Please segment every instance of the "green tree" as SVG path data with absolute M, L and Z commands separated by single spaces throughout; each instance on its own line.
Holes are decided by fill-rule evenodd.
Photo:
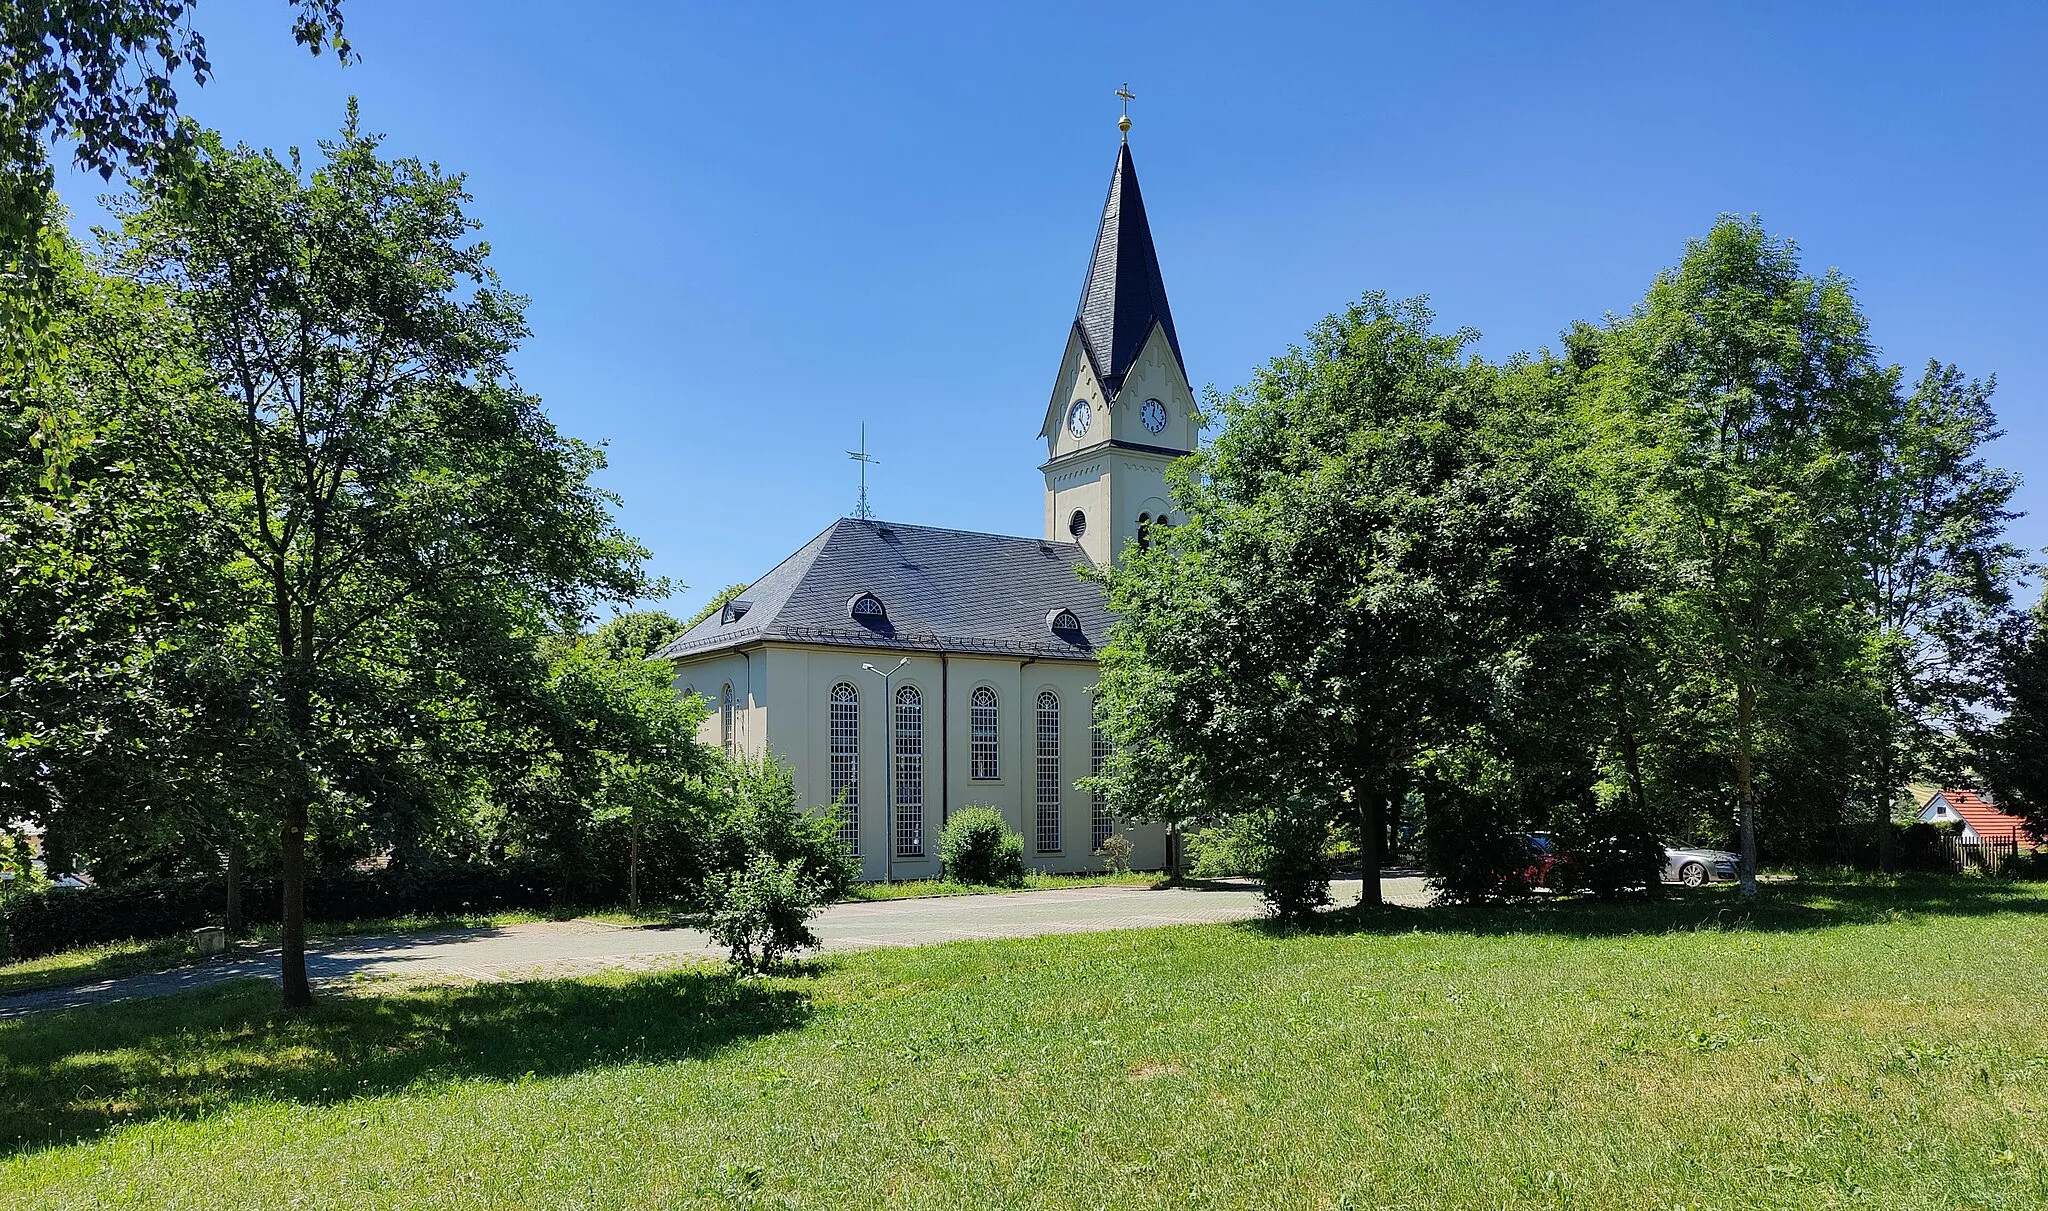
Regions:
M 262 674 L 281 744 L 273 757 L 276 793 L 267 803 L 283 881 L 283 968 L 286 1002 L 306 1005 L 303 913 L 308 827 L 321 814 L 341 824 L 352 801 L 346 782 L 375 778 L 383 755 L 420 755 L 491 710 L 526 706 L 542 673 L 534 641 L 550 630 L 578 628 L 596 600 L 628 600 L 648 593 L 639 547 L 616 529 L 607 496 L 588 483 L 603 461 L 597 450 L 560 435 L 512 381 L 506 361 L 523 333 L 522 300 L 501 288 L 466 214 L 462 180 L 410 159 L 380 159 L 375 138 L 359 133 L 353 103 L 346 126 L 315 168 L 203 137 L 193 171 L 150 185 L 121 208 L 122 226 L 109 249 L 121 271 L 163 294 L 173 319 L 165 339 L 190 341 L 204 373 L 202 390 L 153 396 L 151 383 L 133 384 L 162 469 L 225 552 L 241 614 L 228 637 Z
M 7 0 L 0 4 L 0 337 L 0 348 L 15 354 L 40 345 L 61 271 L 64 244 L 52 203 L 53 174 L 48 152 L 53 142 L 69 140 L 77 164 L 108 179 L 124 168 L 169 176 L 188 164 L 195 149 L 193 131 L 178 118 L 177 81 L 182 72 L 202 86 L 212 74 L 205 40 L 189 23 L 196 0 Z M 289 0 L 294 39 L 317 55 L 330 46 L 340 61 L 349 62 L 353 51 L 343 35 L 341 0 Z
M 1986 462 L 1981 451 L 1999 436 L 1990 402 L 1994 384 L 1967 379 L 1954 367 L 1931 362 L 1910 394 L 1893 390 L 1872 441 L 1854 457 L 1857 491 L 1852 547 L 1863 573 L 1876 675 L 1884 697 L 1870 793 L 1883 867 L 1892 869 L 1893 811 L 1907 783 L 1929 777 L 1946 782 L 1963 777 L 1963 732 L 1995 691 L 1997 643 L 2011 621 L 2015 581 L 2034 570 L 2023 551 L 2004 536 L 2019 478 Z
M 635 650 L 618 651 L 620 634 L 635 635 L 639 628 L 623 628 L 562 643 L 552 659 L 547 688 L 554 715 L 544 759 L 545 776 L 558 784 L 546 797 L 553 803 L 572 805 L 575 833 L 583 825 L 620 824 L 627 834 L 627 904 L 636 913 L 641 907 L 642 844 L 650 826 L 658 822 L 677 823 L 704 815 L 704 796 L 692 791 L 712 769 L 712 752 L 695 741 L 708 707 L 701 698 L 682 698 L 675 691 L 670 663 L 649 659 Z
M 1679 265 L 1661 274 L 1640 307 L 1611 326 L 1585 382 L 1598 398 L 1596 415 L 1645 452 L 1638 522 L 1654 535 L 1657 557 L 1667 572 L 1668 657 L 1696 682 L 1702 709 L 1693 717 L 1701 747 L 1723 754 L 1732 768 L 1744 897 L 1755 896 L 1759 758 L 1810 698 L 1816 676 L 1854 678 L 1862 630 L 1852 605 L 1863 597 L 1847 532 L 1856 497 L 1853 452 L 1866 447 L 1888 395 L 1887 375 L 1875 362 L 1864 322 L 1845 281 L 1833 272 L 1817 279 L 1802 273 L 1794 245 L 1768 236 L 1759 222 L 1725 218 L 1688 247 Z
M 2048 594 L 2044 596 L 2024 624 L 2004 643 L 1998 704 L 2006 713 L 1980 740 L 1979 761 L 1983 780 L 1995 803 L 2008 812 L 2024 817 L 2036 838 L 2048 839 Z
M 1130 550 L 1105 579 L 1118 623 L 1104 649 L 1098 703 L 1112 755 L 1100 783 L 1118 816 L 1154 819 L 1161 811 L 1230 814 L 1289 803 L 1322 804 L 1358 833 L 1366 867 L 1365 900 L 1377 903 L 1382 808 L 1430 773 L 1432 751 L 1471 742 L 1534 759 L 1543 729 L 1508 724 L 1544 699 L 1561 659 L 1604 606 L 1601 545 L 1571 489 L 1536 452 L 1554 443 L 1563 408 L 1524 367 L 1509 375 L 1464 357 L 1471 332 L 1434 333 L 1426 306 L 1369 295 L 1214 406 L 1220 436 L 1171 475 L 1185 524 L 1157 531 L 1150 550 Z
M 653 658 L 656 652 L 687 627 L 662 610 L 645 610 L 621 614 L 605 622 L 593 631 L 587 641 L 594 651 L 611 659 L 626 660 L 645 660 Z

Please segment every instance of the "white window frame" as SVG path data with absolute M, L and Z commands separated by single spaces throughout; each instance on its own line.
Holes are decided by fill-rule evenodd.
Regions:
M 1034 717 L 1036 740 L 1034 846 L 1037 853 L 1046 854 L 1061 852 L 1061 805 L 1062 789 L 1060 777 L 1060 700 L 1056 692 L 1047 688 L 1036 697 Z
M 924 779 L 923 774 L 923 705 L 921 692 L 915 687 L 906 685 L 897 689 L 895 697 L 895 845 L 897 858 L 924 857 L 923 830 Z
M 829 794 L 839 806 L 840 820 L 839 837 L 856 857 L 860 855 L 859 801 L 860 745 L 859 691 L 849 682 L 839 682 L 828 693 Z
M 996 690 L 989 686 L 979 686 L 970 694 L 970 780 L 990 782 L 1000 781 L 1000 699 Z

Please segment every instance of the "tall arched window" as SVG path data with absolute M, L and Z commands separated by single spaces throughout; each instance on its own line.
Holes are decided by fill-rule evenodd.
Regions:
M 999 777 L 998 712 L 998 699 L 994 689 L 985 686 L 975 689 L 970 700 L 970 777 L 975 780 L 994 780 Z
M 830 780 L 829 791 L 840 812 L 840 838 L 857 856 L 860 852 L 859 807 L 859 733 L 858 692 L 850 683 L 839 683 L 830 691 L 829 706 Z
M 920 692 L 914 687 L 904 686 L 897 691 L 895 705 L 895 844 L 898 857 L 919 857 L 923 855 L 923 782 L 922 701 Z
M 735 751 L 735 697 L 733 685 L 728 682 L 723 685 L 720 710 L 722 743 L 724 751 L 728 757 L 733 756 Z
M 1091 792 L 1092 813 L 1091 824 L 1091 851 L 1099 849 L 1113 832 L 1112 822 L 1107 809 L 1105 793 L 1099 788 Z M 1100 776 L 1109 752 L 1108 742 L 1099 725 L 1091 726 L 1091 752 L 1090 769 L 1091 775 Z
M 1061 849 L 1060 814 L 1060 739 L 1059 700 L 1053 692 L 1045 691 L 1038 696 L 1036 704 L 1036 819 L 1035 838 L 1037 851 L 1043 853 L 1057 852 Z

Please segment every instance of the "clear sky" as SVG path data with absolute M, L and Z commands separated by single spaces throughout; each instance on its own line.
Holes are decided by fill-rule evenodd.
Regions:
M 345 70 L 296 50 L 279 0 L 211 0 L 197 9 L 218 74 L 185 107 L 234 141 L 306 148 L 338 127 L 349 94 L 390 149 L 465 171 L 503 279 L 533 300 L 518 375 L 567 433 L 609 443 L 608 486 L 686 611 L 728 582 L 755 578 L 854 504 L 854 468 L 845 455 L 866 422 L 877 512 L 891 520 L 1035 535 L 1043 528 L 1040 427 L 1114 161 L 1117 84 L 1134 90 L 1132 143 L 1191 379 L 1227 388 L 1363 290 L 1429 295 L 1444 325 L 1476 327 L 1489 357 L 1548 344 L 1573 320 L 1627 309 L 1719 212 L 1753 213 L 1801 246 L 1810 269 L 1839 268 L 1854 280 L 1886 356 L 1914 371 L 1932 356 L 1999 379 L 2000 461 L 2026 474 L 2024 542 L 2048 546 L 2048 5 L 1908 4 L 898 4 L 469 3 L 348 0 L 348 31 L 363 60 Z M 97 180 L 63 182 L 84 223 Z

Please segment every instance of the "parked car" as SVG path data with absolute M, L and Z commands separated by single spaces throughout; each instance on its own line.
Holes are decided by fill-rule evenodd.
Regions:
M 1560 873 L 1558 869 L 1562 856 L 1561 851 L 1549 833 L 1540 831 L 1521 834 L 1529 852 L 1529 864 L 1524 868 L 1523 877 L 1524 885 L 1529 888 L 1547 888 L 1554 891 L 1560 889 L 1555 886 L 1555 878 Z
M 1666 853 L 1663 880 L 1695 888 L 1710 882 L 1734 881 L 1738 876 L 1740 859 L 1737 854 L 1715 849 L 1687 845 L 1667 838 L 1664 843 Z

